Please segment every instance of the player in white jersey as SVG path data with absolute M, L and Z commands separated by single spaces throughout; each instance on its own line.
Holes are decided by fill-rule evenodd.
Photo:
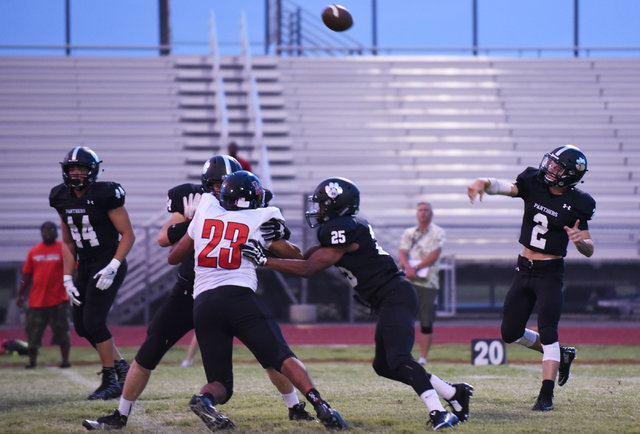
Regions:
M 274 219 L 285 222 L 281 212 L 276 207 L 264 207 L 265 192 L 258 178 L 250 172 L 240 171 L 228 176 L 222 184 L 219 203 L 212 200 L 201 201 L 186 234 L 172 249 L 168 259 L 171 264 L 178 264 L 193 248 L 195 263 L 194 305 L 194 324 L 208 383 L 202 387 L 200 394 L 192 397 L 190 407 L 212 431 L 233 428 L 234 424 L 213 406 L 228 402 L 233 393 L 232 351 L 234 336 L 245 344 L 264 368 L 272 368 L 286 376 L 305 396 L 315 409 L 319 420 L 328 428 L 342 429 L 348 427 L 337 411 L 321 398 L 304 366 L 290 349 L 276 321 L 256 293 L 257 285 L 255 265 L 242 257 L 240 246 L 250 238 L 260 240 L 271 253 L 281 257 L 302 258 L 299 248 L 283 239 L 270 242 L 264 238 L 260 226 Z

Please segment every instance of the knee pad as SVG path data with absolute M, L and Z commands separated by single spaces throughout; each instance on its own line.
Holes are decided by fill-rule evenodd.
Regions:
M 426 327 L 422 327 L 421 325 L 421 333 L 424 334 L 432 334 L 433 330 L 433 328 L 432 326 Z
M 553 344 L 546 345 L 542 345 L 543 349 L 543 356 L 542 361 L 551 360 L 555 361 L 560 362 L 560 347 L 558 342 L 554 342 Z
M 530 347 L 535 344 L 535 343 L 537 339 L 537 335 L 534 331 L 527 329 L 526 328 L 524 333 L 519 339 L 515 340 L 515 342 L 526 347 Z
M 372 361 L 372 366 L 377 375 L 384 377 L 387 377 L 386 366 L 385 364 L 380 362 L 378 359 L 374 358 L 373 363 Z

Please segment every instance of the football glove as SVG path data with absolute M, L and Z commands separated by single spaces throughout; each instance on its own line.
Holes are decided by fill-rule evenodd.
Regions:
M 68 297 L 71 304 L 78 306 L 83 303 L 79 300 L 79 293 L 77 289 L 74 284 L 73 279 L 71 275 L 63 275 L 63 284 L 65 288 Z
M 121 263 L 118 259 L 113 258 L 109 264 L 93 276 L 94 279 L 98 279 L 96 283 L 96 287 L 101 290 L 105 290 L 109 288 L 112 284 L 116 276 L 119 267 Z
M 244 244 L 240 244 L 242 255 L 251 261 L 256 265 L 263 266 L 267 263 L 267 257 L 263 247 L 257 240 L 250 239 Z
M 194 215 L 200 201 L 201 197 L 201 193 L 191 193 L 187 196 L 183 197 L 183 213 L 184 217 L 188 219 L 192 219 Z
M 282 221 L 273 218 L 268 221 L 264 223 L 260 226 L 260 230 L 265 241 L 276 241 L 282 239 L 289 240 L 291 232 Z

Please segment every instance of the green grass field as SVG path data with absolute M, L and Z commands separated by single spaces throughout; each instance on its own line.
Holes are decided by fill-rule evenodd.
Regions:
M 433 345 L 427 370 L 452 382 L 467 381 L 475 387 L 470 420 L 451 431 L 465 433 L 606 433 L 640 433 L 640 366 L 637 362 L 640 355 L 640 347 L 596 346 L 581 346 L 568 384 L 555 390 L 555 411 L 543 414 L 530 411 L 539 390 L 541 370 L 536 353 L 517 346 L 508 346 L 509 365 L 480 367 L 469 364 L 470 350 L 469 345 Z M 74 367 L 64 370 L 57 368 L 59 357 L 56 347 L 41 350 L 38 369 L 25 371 L 26 357 L 0 355 L 0 432 L 86 432 L 81 423 L 84 418 L 94 418 L 110 413 L 119 401 L 87 401 L 86 397 L 99 383 L 97 357 L 91 348 L 73 348 L 71 359 Z M 337 409 L 349 424 L 352 432 L 424 432 L 428 411 L 410 387 L 375 376 L 369 362 L 374 351 L 371 346 L 346 347 L 293 347 L 296 354 L 304 361 L 322 395 Z M 203 424 L 189 409 L 188 400 L 206 380 L 198 357 L 191 369 L 178 366 L 186 352 L 186 347 L 172 349 L 152 376 L 149 385 L 136 405 L 125 431 L 147 433 L 209 432 Z M 285 405 L 263 371 L 244 347 L 237 347 L 235 353 L 235 392 L 231 401 L 219 408 L 235 422 L 238 432 L 325 432 L 321 424 L 288 421 Z M 129 361 L 135 353 L 136 348 L 126 348 L 122 351 Z

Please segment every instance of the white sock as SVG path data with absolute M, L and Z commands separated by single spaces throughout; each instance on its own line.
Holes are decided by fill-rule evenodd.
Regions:
M 421 400 L 422 400 L 430 412 L 436 410 L 441 411 L 445 411 L 435 390 L 433 389 L 428 389 L 420 395 Z
M 135 400 L 133 401 L 126 400 L 126 399 L 122 397 L 121 396 L 119 405 L 118 410 L 120 414 L 128 417 L 133 408 L 134 404 L 135 404 Z
M 285 394 L 281 393 L 282 398 L 288 408 L 292 408 L 294 406 L 299 403 L 299 398 L 294 388 L 294 391 L 290 393 Z
M 445 399 L 450 400 L 455 395 L 456 391 L 455 387 L 454 387 L 449 383 L 441 379 L 432 373 L 430 380 L 432 385 L 438 394 Z

